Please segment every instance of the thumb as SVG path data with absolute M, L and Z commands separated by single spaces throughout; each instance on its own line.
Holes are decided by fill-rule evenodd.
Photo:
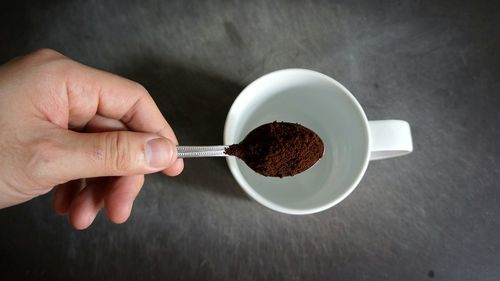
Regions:
M 176 146 L 173 142 L 166 138 L 161 137 L 155 134 L 124 131 L 120 131 L 97 133 L 79 133 L 71 131 L 65 131 L 64 137 L 58 140 L 63 142 L 62 149 L 66 151 L 52 163 L 58 166 L 53 169 L 59 175 L 55 177 L 63 181 L 82 178 L 109 176 L 118 176 L 144 174 L 160 171 L 172 165 L 177 158 L 177 150 Z

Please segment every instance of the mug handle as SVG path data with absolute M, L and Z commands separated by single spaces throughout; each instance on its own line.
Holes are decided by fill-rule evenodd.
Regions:
M 411 153 L 413 150 L 412 138 L 409 124 L 405 121 L 399 120 L 378 120 L 368 122 L 371 137 L 370 160 L 377 160 L 396 157 Z

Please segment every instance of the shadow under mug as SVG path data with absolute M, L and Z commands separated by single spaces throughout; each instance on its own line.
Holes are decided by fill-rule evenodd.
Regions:
M 243 90 L 234 102 L 227 116 L 224 131 L 224 144 L 238 143 L 253 129 L 265 123 L 280 121 L 299 123 L 316 132 L 323 140 L 325 147 L 323 158 L 312 167 L 304 172 L 292 177 L 279 178 L 265 177 L 253 171 L 242 161 L 234 157 L 228 157 L 227 161 L 231 172 L 239 184 L 250 197 L 265 206 L 279 212 L 296 215 L 316 213 L 332 207 L 348 196 L 356 187 L 365 173 L 369 161 L 399 156 L 410 153 L 413 148 L 409 124 L 405 121 L 397 120 L 368 121 L 362 108 L 355 98 L 345 87 L 335 80 L 321 73 L 304 69 L 285 69 L 270 73 L 254 81 Z

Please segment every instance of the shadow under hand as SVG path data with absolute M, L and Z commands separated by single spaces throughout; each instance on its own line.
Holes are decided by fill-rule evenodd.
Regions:
M 181 145 L 218 145 L 223 144 L 223 133 L 226 116 L 232 103 L 243 87 L 229 80 L 162 60 L 161 58 L 150 57 L 137 60 L 132 60 L 120 70 L 121 74 L 142 84 L 150 93 L 165 117 L 174 130 Z M 182 174 L 171 179 L 188 187 L 212 191 L 228 196 L 243 198 L 247 198 L 232 176 L 224 158 L 199 158 L 197 159 L 185 159 L 185 168 Z

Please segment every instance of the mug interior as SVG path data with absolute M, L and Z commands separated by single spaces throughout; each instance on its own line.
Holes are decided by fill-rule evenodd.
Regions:
M 251 170 L 242 160 L 231 157 L 227 158 L 229 167 L 233 175 L 248 195 L 260 203 L 274 210 L 290 214 L 308 214 L 318 212 L 335 205 L 347 196 L 359 182 L 366 169 L 368 161 L 370 140 L 366 116 L 359 104 L 348 90 L 335 80 L 318 72 L 301 69 L 287 69 L 274 72 L 259 78 L 242 91 L 231 107 L 226 122 L 224 136 L 224 144 L 238 143 L 253 129 L 265 123 L 276 121 L 296 122 L 316 132 L 323 140 L 325 147 L 323 158 L 308 170 L 292 177 L 277 178 L 265 177 Z

